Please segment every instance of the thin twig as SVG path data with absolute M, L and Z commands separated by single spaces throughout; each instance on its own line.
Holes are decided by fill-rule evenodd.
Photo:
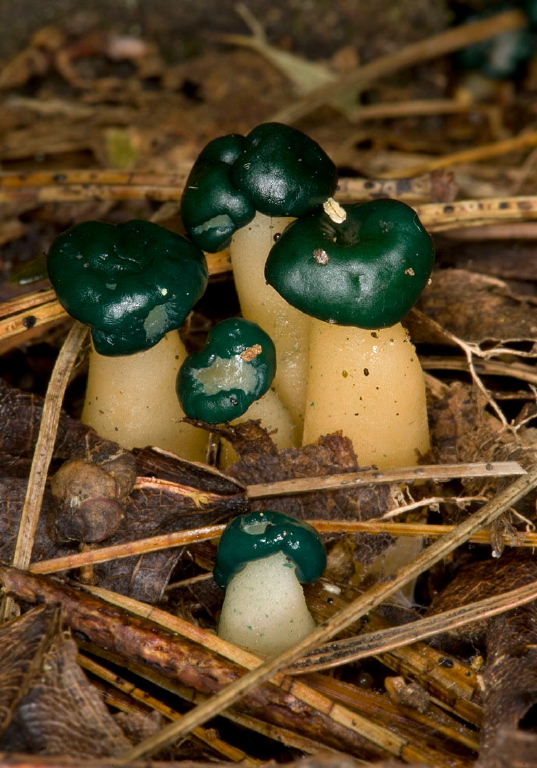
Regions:
M 414 44 L 405 47 L 393 54 L 386 55 L 355 69 L 338 80 L 316 89 L 277 113 L 272 119 L 279 122 L 294 123 L 322 105 L 329 103 L 338 95 L 360 86 L 364 87 L 381 78 L 403 69 L 453 52 L 467 45 L 487 39 L 499 33 L 522 28 L 527 25 L 527 19 L 520 11 L 508 11 L 484 20 L 467 24 L 445 31 Z
M 68 315 L 55 298 L 55 293 L 54 298 L 51 300 L 41 302 L 33 307 L 21 309 L 14 314 L 3 317 L 0 321 L 0 339 L 7 339 L 27 331 L 32 328 L 43 326 L 66 319 Z M 38 296 L 44 294 L 29 294 L 28 297 Z
M 43 575 L 60 572 L 162 550 L 218 539 L 223 531 L 225 525 L 215 525 L 192 530 L 162 535 L 97 549 L 93 549 L 74 554 L 33 563 L 29 567 L 30 572 Z M 407 523 L 385 522 L 378 520 L 362 521 L 308 520 L 310 524 L 323 534 L 364 533 L 372 535 L 383 533 L 396 537 L 401 536 L 415 538 L 434 539 L 452 532 L 455 527 L 451 525 L 433 525 L 425 523 Z M 512 538 L 505 534 L 509 546 L 537 548 L 537 533 L 518 531 Z M 489 531 L 483 530 L 472 535 L 469 540 L 475 543 L 490 544 L 491 540 Z M 416 506 L 408 504 L 405 508 L 390 510 L 386 515 L 396 515 Z M 449 503 L 456 503 L 452 498 L 443 500 Z M 435 497 L 432 501 L 436 503 L 440 502 L 440 497 Z
M 0 306 L 0 317 L 4 317 L 38 306 L 47 302 L 55 300 L 56 294 L 52 288 L 48 290 L 24 294 L 4 302 Z
M 522 134 L 513 138 L 505 139 L 489 144 L 481 145 L 433 159 L 416 166 L 404 169 L 404 176 L 421 175 L 436 170 L 453 167 L 460 164 L 478 162 L 501 156 L 510 153 L 537 146 L 537 132 L 522 133 Z
M 452 229 L 480 226 L 491 222 L 506 221 L 531 220 L 537 218 L 537 196 L 514 196 L 512 197 L 462 200 L 448 203 L 424 203 L 414 207 L 423 225 L 431 232 L 440 232 Z M 537 132 L 535 136 L 537 142 Z
M 225 526 L 221 525 L 214 525 L 170 534 L 166 534 L 97 549 L 93 549 L 75 554 L 30 564 L 29 570 L 33 573 L 40 574 L 49 574 L 109 561 L 177 547 L 197 542 L 210 540 L 220 536 Z
M 537 598 L 537 581 L 517 589 L 478 601 L 429 617 L 404 625 L 381 630 L 327 644 L 315 650 L 286 671 L 287 674 L 301 674 L 313 671 L 318 671 L 348 663 L 392 650 L 398 647 L 420 641 L 479 620 L 480 621 L 523 605 Z
M 162 202 L 178 203 L 181 199 L 185 183 L 193 161 L 185 163 L 180 174 L 134 174 L 106 169 L 99 170 L 67 169 L 60 174 L 56 171 L 43 171 L 34 173 L 0 172 L 0 203 L 14 203 L 22 201 L 29 201 L 34 203 L 69 202 L 92 200 L 143 200 L 152 199 Z M 433 187 L 431 173 L 423 177 L 416 177 L 410 180 L 392 179 L 368 179 L 345 177 L 339 178 L 338 191 L 338 200 L 345 202 L 368 199 L 379 195 L 379 186 L 386 196 L 396 196 L 404 200 L 431 200 Z
M 78 662 L 82 668 L 121 691 L 133 699 L 157 711 L 169 720 L 178 720 L 182 715 L 171 708 L 166 704 L 118 675 L 117 671 L 111 671 L 93 659 L 79 653 Z M 203 728 L 197 728 L 193 730 L 193 735 L 202 742 L 228 760 L 250 767 L 260 765 L 261 761 L 254 759 L 238 748 L 229 744 Z
M 76 321 L 68 335 L 57 358 L 49 383 L 43 409 L 41 422 L 32 460 L 25 501 L 22 510 L 19 528 L 11 565 L 24 570 L 29 565 L 50 463 L 52 457 L 63 398 L 70 375 L 87 332 L 87 327 Z M 5 597 L 0 608 L 3 621 L 9 617 L 13 608 L 13 602 Z
M 122 758 L 126 763 L 152 753 L 156 750 L 172 743 L 209 719 L 236 702 L 255 686 L 269 679 L 277 673 L 290 666 L 302 656 L 329 639 L 381 603 L 455 549 L 483 527 L 490 524 L 537 485 L 537 469 L 533 468 L 527 475 L 519 478 L 450 533 L 428 547 L 408 565 L 395 574 L 392 581 L 380 583 L 336 614 L 327 622 L 318 627 L 300 643 L 273 658 L 268 659 L 253 670 L 204 704 L 197 707 L 184 716 L 180 723 L 173 723 L 127 752 Z
M 515 378 L 529 383 L 537 385 L 537 370 L 535 367 L 511 361 L 507 362 L 487 360 L 481 360 L 474 362 L 475 372 L 483 375 L 498 376 Z M 420 363 L 425 370 L 461 370 L 468 371 L 468 366 L 467 361 L 457 357 L 438 357 L 431 356 L 427 357 L 420 357 Z
M 417 481 L 430 480 L 445 481 L 456 478 L 513 476 L 526 473 L 524 469 L 516 462 L 474 463 L 435 465 L 379 470 L 366 470 L 341 474 L 302 478 L 248 485 L 246 491 L 249 499 L 257 499 L 278 496 L 278 497 L 323 490 L 342 490 L 367 485 L 398 483 L 411 483 Z

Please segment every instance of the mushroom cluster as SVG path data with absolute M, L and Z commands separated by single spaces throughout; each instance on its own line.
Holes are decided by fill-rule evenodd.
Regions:
M 351 439 L 359 464 L 384 468 L 416 464 L 429 449 L 424 380 L 415 350 L 401 322 L 430 278 L 434 256 L 432 241 L 411 207 L 391 199 L 341 206 L 332 199 L 337 185 L 336 167 L 316 142 L 290 126 L 267 122 L 245 136 L 232 134 L 211 141 L 195 162 L 184 189 L 181 213 L 190 240 L 150 222 L 133 221 L 115 226 L 96 221 L 76 225 L 54 241 L 48 255 L 48 274 L 66 311 L 91 327 L 92 349 L 83 420 L 124 447 L 159 445 L 192 460 L 204 460 L 205 433 L 182 421 L 183 415 L 212 425 L 244 418 L 260 418 L 267 429 L 275 429 L 278 448 L 297 444 L 301 430 L 305 443 L 338 429 Z M 235 518 L 222 534 L 215 567 L 215 581 L 227 590 L 219 626 L 221 637 L 271 655 L 297 642 L 314 627 L 299 582 L 317 579 L 326 565 L 323 544 L 313 527 L 272 510 Z M 204 251 L 214 252 L 229 246 L 243 318 L 231 318 L 213 327 L 202 350 L 187 356 L 177 330 L 206 288 L 208 276 Z
M 429 450 L 424 379 L 415 350 L 401 322 L 429 280 L 434 258 L 432 242 L 412 208 L 401 202 L 389 199 L 342 207 L 331 198 L 338 182 L 334 165 L 317 144 L 298 130 L 274 122 L 258 126 L 245 137 L 237 135 L 224 136 L 209 143 L 193 166 L 183 195 L 182 218 L 190 236 L 201 248 L 213 252 L 231 243 L 231 258 L 242 314 L 269 332 L 276 346 L 278 367 L 274 385 L 306 444 L 331 431 L 342 430 L 352 440 L 359 463 L 383 468 L 416 464 Z

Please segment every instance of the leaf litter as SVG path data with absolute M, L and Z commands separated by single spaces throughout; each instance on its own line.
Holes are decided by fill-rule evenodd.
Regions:
M 31 468 L 45 402 L 35 366 L 13 367 L 17 348 L 47 347 L 40 373 L 46 383 L 67 326 L 62 313 L 38 294 L 3 282 L 3 298 L 0 461 L 2 562 L 13 562 L 29 484 L 37 511 L 29 571 L 2 566 L 2 583 L 21 614 L 4 625 L 0 637 L 4 670 L 0 748 L 40 755 L 93 759 L 157 754 L 167 760 L 194 760 L 201 766 L 216 758 L 256 765 L 271 758 L 291 765 L 298 754 L 303 766 L 356 765 L 355 760 L 470 766 L 502 766 L 515 748 L 529 754 L 534 667 L 531 586 L 535 581 L 533 553 L 515 546 L 536 527 L 534 481 L 499 476 L 435 478 L 314 491 L 317 478 L 362 471 L 344 434 L 323 436 L 316 445 L 277 452 L 270 436 L 255 422 L 224 430 L 239 458 L 226 474 L 153 450 L 122 453 L 65 412 L 50 418 L 48 480 L 73 464 L 94 476 L 95 489 L 84 485 L 84 514 L 73 530 L 50 481 L 38 492 Z M 447 74 L 441 63 L 404 85 L 397 100 L 417 106 L 389 117 L 360 116 L 359 102 L 342 88 L 346 101 L 312 112 L 324 86 L 302 78 L 313 70 L 340 86 L 346 78 L 329 66 L 296 61 L 282 48 L 269 49 L 265 32 L 256 28 L 257 52 L 210 44 L 192 63 L 166 64 L 157 47 L 141 38 L 121 49 L 121 39 L 86 29 L 76 40 L 54 25 L 41 31 L 2 71 L 4 133 L 0 154 L 7 170 L 0 175 L 5 276 L 29 262 L 64 226 L 87 217 L 120 221 L 135 215 L 176 224 L 177 207 L 168 169 L 177 170 L 176 187 L 204 143 L 220 133 L 243 132 L 293 103 L 298 74 L 311 93 L 295 103 L 305 127 L 349 173 L 340 186 L 357 200 L 388 183 L 374 178 L 360 185 L 356 176 L 405 176 L 406 169 L 418 168 L 430 181 L 437 154 L 467 197 L 491 188 L 508 199 L 502 210 L 512 211 L 532 188 L 531 139 L 500 147 L 499 137 L 509 119 L 500 96 L 489 97 L 488 123 L 478 101 L 473 122 L 441 93 Z M 537 210 L 531 199 L 509 221 L 512 242 L 494 236 L 499 209 L 453 204 L 453 186 L 393 184 L 414 203 L 417 188 L 421 215 L 438 236 L 438 269 L 408 324 L 427 371 L 432 448 L 431 465 L 516 462 L 532 476 L 535 465 L 535 288 L 531 234 L 521 227 Z M 257 674 L 240 695 L 231 688 L 260 662 L 213 635 L 222 596 L 210 575 L 219 529 L 234 513 L 271 506 L 321 525 L 330 554 L 326 578 L 307 595 L 313 612 L 343 641 L 372 643 L 358 664 L 347 649 L 325 650 L 326 668 L 338 667 L 336 678 L 317 672 L 294 682 L 279 672 L 291 663 Z M 390 577 L 369 567 L 401 537 L 381 527 L 380 519 L 400 510 L 420 549 L 437 522 L 449 526 L 453 544 L 423 564 L 413 604 L 391 589 Z M 206 706 L 205 715 L 191 709 L 185 736 L 222 711 L 214 741 L 178 741 L 143 709 L 138 747 L 131 747 L 133 729 L 112 712 L 133 708 L 114 691 L 113 673 L 133 679 L 147 702 L 149 686 L 161 710 L 171 703 L 178 719 L 189 711 L 186 701 Z M 354 57 L 347 58 L 348 82 L 388 106 L 393 100 L 387 60 L 363 72 Z M 312 480 L 312 490 L 266 499 L 248 497 L 250 486 L 300 479 Z M 216 309 L 202 305 L 191 323 L 189 342 L 194 347 L 213 322 L 230 311 L 225 298 Z M 471 545 L 457 527 L 486 507 L 490 544 Z M 445 103 L 437 106 L 435 147 L 419 127 L 420 100 L 443 96 Z M 101 468 L 120 454 L 135 473 L 134 485 L 123 488 Z M 441 618 L 464 605 L 494 600 L 496 618 Z M 214 285 L 234 306 L 227 261 L 210 261 Z M 95 688 L 76 663 L 76 644 L 93 659 L 85 667 L 112 673 Z M 519 126 L 507 125 L 513 136 L 524 127 L 525 98 L 534 86 L 529 72 L 518 105 Z M 31 568 L 62 557 L 60 577 L 31 575 Z M 54 174 L 37 179 L 36 152 L 49 158 Z M 130 548 L 130 555 L 99 561 L 100 547 Z M 383 631 L 408 631 L 403 645 L 392 647 Z M 415 640 L 411 629 L 431 620 L 429 640 Z M 113 70 L 113 55 L 131 63 L 127 77 Z M 105 178 L 105 170 L 146 174 L 138 186 L 133 175 Z M 179 537 L 167 548 L 150 548 L 156 537 Z M 353 523 L 378 524 L 378 531 L 354 532 Z M 480 225 L 482 241 L 461 239 Z M 244 728 L 250 735 L 247 751 L 238 750 Z M 77 414 L 76 398 L 68 393 L 66 409 Z M 34 78 L 34 97 L 19 93 Z M 402 53 L 390 70 L 412 61 Z M 84 476 L 74 472 L 77 497 Z M 458 157 L 461 136 L 470 150 Z M 514 14 L 498 24 L 519 24 Z M 418 63 L 431 54 L 415 49 Z M 74 384 L 84 375 L 77 361 Z M 68 87 L 56 93 L 58 76 Z

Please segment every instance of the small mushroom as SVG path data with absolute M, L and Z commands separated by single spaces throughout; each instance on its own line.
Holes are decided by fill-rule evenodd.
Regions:
M 202 249 L 212 252 L 223 249 L 231 243 L 230 251 L 236 285 L 243 316 L 258 323 L 273 339 L 277 350 L 278 368 L 274 387 L 294 418 L 301 426 L 304 414 L 306 358 L 309 323 L 306 317 L 287 304 L 265 281 L 263 273 L 265 260 L 274 241 L 290 221 L 322 205 L 334 192 L 337 182 L 336 166 L 317 143 L 300 131 L 280 123 L 266 123 L 258 126 L 246 136 L 231 135 L 218 138 L 209 143 L 201 153 L 193 167 L 186 184 L 181 205 L 183 222 L 190 236 Z
M 60 302 L 70 315 L 91 328 L 92 344 L 85 404 L 82 419 L 104 437 L 116 441 L 125 448 L 153 445 L 174 451 L 187 458 L 203 460 L 205 433 L 179 421 L 184 416 L 175 397 L 175 380 L 181 361 L 187 356 L 177 330 L 205 289 L 208 277 L 204 253 L 186 238 L 150 222 L 134 220 L 116 226 L 98 221 L 84 222 L 69 229 L 53 242 L 47 256 L 48 274 Z
M 177 377 L 177 394 L 182 408 L 188 417 L 211 424 L 243 421 L 249 419 L 260 419 L 264 428 L 271 432 L 275 431 L 275 443 L 281 448 L 290 446 L 293 441 L 289 414 L 279 399 L 270 388 L 276 371 L 276 353 L 271 337 L 256 324 L 241 318 L 229 318 L 212 328 L 202 349 L 189 355 L 182 364 Z M 229 464 L 231 456 L 224 463 Z
M 424 379 L 416 352 L 400 322 L 413 306 L 430 277 L 434 259 L 432 240 L 411 208 L 402 202 L 386 199 L 342 207 L 347 217 L 339 224 L 323 212 L 314 212 L 290 224 L 268 255 L 265 272 L 267 281 L 293 306 L 313 317 L 310 335 L 309 367 L 304 442 L 312 442 L 322 435 L 341 429 L 351 440 L 361 466 L 373 464 L 381 468 L 414 465 L 429 449 Z
M 311 525 L 275 511 L 263 511 L 235 517 L 224 531 L 219 544 L 213 576 L 219 586 L 227 589 L 218 628 L 219 637 L 267 655 L 275 655 L 298 642 L 315 628 L 315 623 L 307 607 L 300 582 L 310 583 L 322 576 L 326 563 L 325 550 L 319 535 Z

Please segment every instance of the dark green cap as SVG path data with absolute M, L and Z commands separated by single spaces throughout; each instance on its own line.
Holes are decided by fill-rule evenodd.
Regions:
M 182 364 L 177 377 L 177 394 L 185 414 L 191 418 L 215 424 L 230 421 L 244 414 L 252 403 L 268 391 L 276 371 L 276 352 L 271 337 L 256 324 L 241 318 L 230 318 L 214 326 L 208 334 L 206 343 L 202 350 L 189 355 Z
M 342 206 L 348 216 L 343 223 L 334 223 L 325 212 L 314 212 L 290 224 L 270 251 L 265 268 L 266 279 L 290 304 L 307 314 L 324 321 L 367 329 L 388 327 L 400 321 L 414 305 L 430 277 L 434 260 L 434 247 L 431 239 L 412 208 L 397 200 L 383 199 L 359 204 Z
M 90 326 L 96 351 L 107 356 L 127 355 L 151 348 L 168 332 L 179 327 L 205 290 L 209 277 L 204 253 L 186 238 L 156 224 L 139 219 L 116 225 L 96 221 L 84 222 L 69 229 L 52 243 L 47 258 L 48 274 L 61 304 L 71 316 Z
M 224 589 L 236 573 L 243 569 L 248 562 L 261 559 L 280 552 L 284 553 L 296 566 L 296 575 L 299 581 L 306 583 L 313 582 L 321 576 L 326 566 L 326 552 L 320 537 L 316 530 L 309 524 L 275 511 L 252 512 L 235 518 L 225 528 L 219 543 L 214 570 L 215 582 Z
M 321 205 L 334 193 L 337 183 L 337 173 L 335 165 L 317 143 L 299 130 L 280 123 L 266 123 L 258 126 L 245 137 L 238 135 L 229 135 L 214 140 L 208 144 L 198 157 L 186 182 L 181 205 L 183 223 L 192 240 L 206 251 L 213 252 L 226 248 L 234 232 L 251 221 L 257 211 L 268 216 L 287 217 L 298 217 Z

